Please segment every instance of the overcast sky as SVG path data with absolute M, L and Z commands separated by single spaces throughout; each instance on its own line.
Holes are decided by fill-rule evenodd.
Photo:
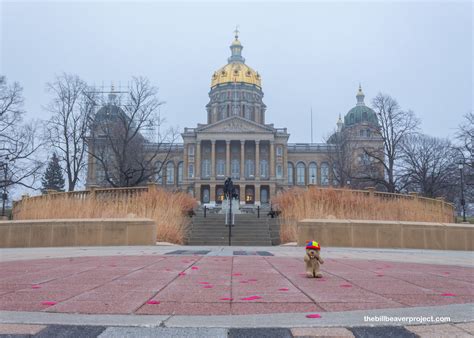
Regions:
M 472 70 L 473 36 L 473 7 L 471 1 L 442 3 L 426 2 L 280 2 L 239 3 L 231 2 L 154 3 L 150 2 L 29 2 L 0 0 L 1 43 L 0 73 L 6 75 L 9 81 L 18 81 L 24 87 L 25 107 L 29 118 L 47 119 L 49 115 L 41 108 L 49 101 L 44 84 L 63 72 L 77 74 L 90 84 L 110 86 L 111 82 L 125 84 L 134 75 L 146 75 L 159 89 L 160 99 L 167 102 L 161 111 L 171 125 L 183 128 L 206 122 L 206 106 L 212 73 L 226 63 L 235 25 L 240 25 L 240 37 L 246 62 L 262 75 L 267 110 L 266 121 L 278 127 L 288 127 L 291 142 L 310 142 L 310 107 L 313 111 L 315 142 L 321 142 L 334 128 L 339 114 L 343 115 L 354 106 L 357 87 L 361 81 L 367 104 L 380 91 L 394 96 L 403 108 L 412 109 L 421 118 L 423 131 L 434 136 L 452 137 L 464 114 L 473 109 L 473 74 Z

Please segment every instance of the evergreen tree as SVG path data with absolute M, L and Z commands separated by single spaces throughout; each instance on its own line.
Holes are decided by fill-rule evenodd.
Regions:
M 49 162 L 48 166 L 43 176 L 42 181 L 42 191 L 44 194 L 47 190 L 64 191 L 65 180 L 64 180 L 61 167 L 59 163 L 59 159 L 54 152 L 53 155 Z

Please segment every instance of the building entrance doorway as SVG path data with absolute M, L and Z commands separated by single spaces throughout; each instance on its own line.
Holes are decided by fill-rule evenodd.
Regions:
M 267 186 L 263 186 L 261 187 L 260 198 L 261 204 L 268 204 L 269 202 L 269 187 Z
M 210 201 L 210 187 L 207 185 L 205 185 L 201 187 L 201 202 L 204 203 L 209 203 Z
M 254 204 L 255 200 L 255 190 L 254 186 L 246 186 L 245 191 L 245 203 L 248 204 Z
M 219 185 L 217 186 L 216 187 L 216 203 L 218 204 L 222 204 L 222 202 L 224 199 L 224 186 Z

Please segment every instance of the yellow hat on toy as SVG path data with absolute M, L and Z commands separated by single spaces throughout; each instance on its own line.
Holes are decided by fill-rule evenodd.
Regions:
M 306 247 L 306 249 L 310 249 L 319 250 L 321 249 L 319 243 L 315 241 L 308 241 Z

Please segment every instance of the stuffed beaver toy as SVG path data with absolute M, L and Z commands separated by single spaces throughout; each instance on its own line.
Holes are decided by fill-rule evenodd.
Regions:
M 321 279 L 322 275 L 319 270 L 320 264 L 323 264 L 324 262 L 320 255 L 320 246 L 318 242 L 314 241 L 308 241 L 306 247 L 306 254 L 304 258 L 306 265 L 306 275 L 311 278 L 313 277 Z

